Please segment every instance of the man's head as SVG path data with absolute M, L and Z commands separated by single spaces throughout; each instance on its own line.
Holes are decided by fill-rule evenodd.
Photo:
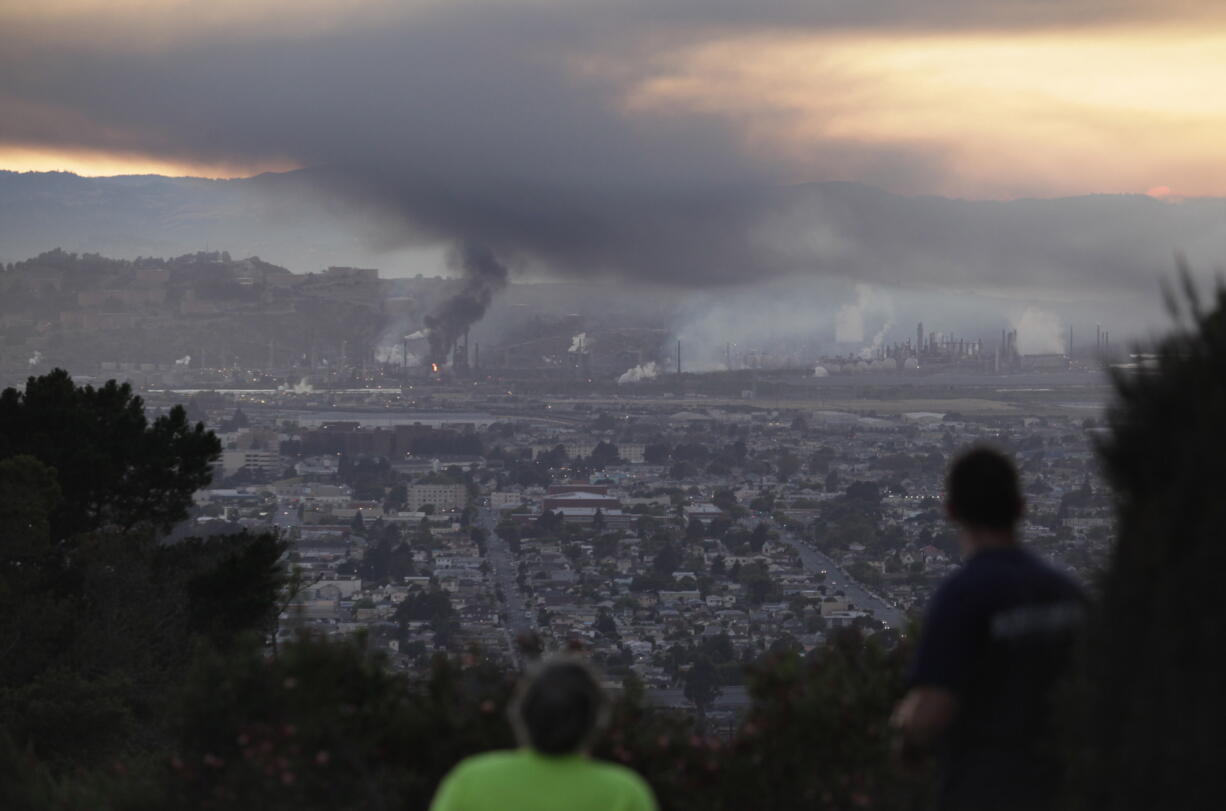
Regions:
M 573 659 L 561 658 L 543 664 L 538 671 L 524 682 L 511 709 L 512 722 L 522 743 L 543 754 L 561 755 L 579 752 L 591 744 L 605 721 L 607 700 L 592 671 L 585 664 Z
M 949 468 L 946 484 L 947 509 L 951 519 L 962 527 L 975 546 L 974 538 L 980 536 L 992 536 L 996 538 L 1011 536 L 1024 508 L 1024 500 L 1020 491 L 1017 471 L 1009 458 L 1002 453 L 991 448 L 979 446 L 965 452 L 957 458 Z

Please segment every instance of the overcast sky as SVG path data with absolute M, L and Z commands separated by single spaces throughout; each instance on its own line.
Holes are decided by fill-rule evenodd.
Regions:
M 931 254 L 910 265 L 901 247 L 865 259 L 862 246 L 918 225 L 905 217 L 879 236 L 847 223 L 848 209 L 824 198 L 798 214 L 777 191 L 811 181 L 852 180 L 902 194 L 1004 199 L 1107 193 L 1147 194 L 1162 199 L 1226 194 L 1226 93 L 1226 5 L 1216 2 L 1060 0 L 883 0 L 497 0 L 213 0 L 44 0 L 0 5 L 0 169 L 71 169 L 88 174 L 146 171 L 228 176 L 295 167 L 325 167 L 328 192 L 350 195 L 387 245 L 480 242 L 514 265 L 567 274 L 622 274 L 633 278 L 726 281 L 816 268 L 858 277 L 941 284 L 943 260 Z M 1010 275 L 1042 263 L 1041 282 L 1060 278 L 1068 255 L 1086 253 L 1084 225 L 1100 240 L 1117 236 L 1092 213 L 1069 224 L 1039 260 L 1011 260 Z M 1133 279 L 1181 246 L 1159 228 L 1148 253 L 1123 275 Z M 1090 280 L 1123 251 L 1117 245 L 1072 272 Z M 991 267 L 961 267 L 950 278 L 958 284 L 995 278 Z M 1217 249 L 1221 232 L 1201 229 L 1187 238 Z M 858 199 L 849 214 L 871 219 L 875 209 Z M 957 235 L 925 232 L 923 242 L 943 244 Z M 976 242 L 971 253 L 991 265 L 992 252 Z M 1021 246 L 1036 236 L 1027 230 L 1004 241 Z M 1131 219 L 1124 237 L 1139 238 Z

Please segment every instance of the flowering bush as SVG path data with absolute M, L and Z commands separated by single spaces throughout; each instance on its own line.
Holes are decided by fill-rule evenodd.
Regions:
M 138 811 L 156 808 L 203 809 L 426 809 L 441 777 L 465 756 L 515 745 L 505 713 L 515 677 L 473 655 L 457 660 L 437 659 L 428 680 L 415 682 L 385 668 L 360 639 L 341 641 L 306 638 L 287 644 L 272 658 L 253 642 L 225 654 L 203 649 L 182 692 L 171 751 L 106 770 L 60 780 L 53 806 Z M 703 734 L 690 715 L 649 709 L 633 683 L 617 698 L 610 726 L 594 755 L 635 768 L 650 782 L 665 810 L 909 808 L 922 794 L 916 782 L 900 777 L 890 764 L 885 723 L 898 692 L 902 652 L 883 650 L 851 633 L 815 655 L 778 654 L 750 670 L 751 705 L 730 738 Z

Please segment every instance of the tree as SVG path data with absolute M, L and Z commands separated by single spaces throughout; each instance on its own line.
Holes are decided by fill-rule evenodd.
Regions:
M 669 461 L 670 455 L 670 449 L 668 445 L 659 443 L 649 443 L 644 448 L 644 461 L 649 464 L 658 465 L 664 465 Z
M 388 491 L 383 506 L 385 512 L 390 512 L 402 510 L 405 506 L 407 502 L 407 485 L 403 482 L 399 482 L 391 487 Z
M 762 491 L 759 495 L 752 499 L 749 506 L 751 510 L 762 512 L 772 512 L 776 501 L 776 496 L 772 489 L 767 489 Z
M 1089 809 L 1199 808 L 1224 788 L 1222 769 L 1208 753 L 1226 748 L 1226 733 L 1220 721 L 1226 711 L 1226 696 L 1221 689 L 1222 651 L 1226 643 L 1226 604 L 1221 599 L 1221 576 L 1226 560 L 1220 529 L 1226 524 L 1222 459 L 1226 438 L 1222 404 L 1226 401 L 1226 292 L 1219 287 L 1212 311 L 1204 312 L 1185 269 L 1186 305 L 1171 304 L 1181 326 L 1151 349 L 1144 372 L 1114 372 L 1115 399 L 1108 413 L 1108 431 L 1098 448 L 1106 477 L 1114 489 L 1118 540 L 1101 582 L 1101 602 L 1092 617 L 1075 706 L 1085 705 L 1078 744 L 1077 807 Z
M 595 630 L 609 637 L 617 637 L 618 633 L 616 624 L 611 614 L 606 609 L 601 609 L 597 616 L 593 626 Z
M 29 378 L 23 391 L 11 387 L 0 393 L 0 459 L 29 455 L 55 470 L 62 497 L 50 518 L 52 538 L 62 539 L 95 529 L 109 528 L 127 530 L 142 526 L 164 531 L 187 516 L 193 492 L 212 480 L 211 464 L 220 456 L 220 441 L 200 423 L 190 427 L 184 409 L 179 405 L 150 423 L 145 414 L 142 399 L 132 394 L 130 385 L 110 381 L 101 387 L 76 386 L 66 371 L 57 369 L 47 375 Z
M 653 570 L 661 575 L 667 576 L 671 576 L 672 572 L 676 571 L 682 561 L 682 554 L 674 544 L 670 542 L 664 545 L 654 558 L 652 565 Z
M 749 545 L 754 554 L 760 554 L 770 536 L 768 524 L 761 522 L 756 525 L 749 538 Z
M 601 441 L 594 448 L 588 460 L 593 468 L 600 469 L 610 465 L 615 465 L 620 462 L 619 453 L 617 447 L 609 442 Z
M 704 716 L 722 692 L 718 669 L 709 656 L 701 654 L 694 657 L 689 669 L 685 672 L 683 692 L 686 698 L 694 704 L 700 714 Z
M 786 481 L 799 472 L 801 465 L 799 458 L 795 454 L 785 450 L 779 456 L 777 460 L 777 476 L 782 481 Z
M 702 521 L 696 517 L 691 517 L 686 526 L 685 539 L 691 542 L 700 541 L 706 536 L 706 528 Z
M 729 489 L 720 489 L 715 492 L 712 498 L 713 505 L 724 511 L 729 511 L 738 504 L 735 493 Z
M 748 602 L 755 606 L 779 597 L 780 591 L 778 584 L 774 582 L 765 566 L 760 562 L 754 562 L 739 569 L 736 573 L 737 580 L 743 585 Z
M 7 564 L 41 558 L 49 551 L 50 537 L 50 518 L 61 497 L 54 471 L 31 456 L 17 456 L 0 461 L 0 558 Z
M 675 480 L 682 480 L 696 475 L 697 469 L 691 462 L 685 461 L 678 461 L 671 466 L 669 472 L 669 478 Z
M 172 721 L 164 711 L 199 645 L 228 650 L 241 635 L 253 631 L 261 640 L 271 631 L 285 574 L 279 562 L 286 546 L 271 535 L 223 536 L 164 545 L 140 536 L 93 533 L 74 550 L 51 546 L 38 560 L 0 566 L 0 647 L 11 650 L 20 645 L 21 656 L 0 657 L 0 717 L 15 743 L 58 767 L 87 767 L 116 752 L 154 747 Z

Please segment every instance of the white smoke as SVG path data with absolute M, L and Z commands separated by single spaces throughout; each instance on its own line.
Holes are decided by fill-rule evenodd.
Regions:
M 836 341 L 840 343 L 861 343 L 864 339 L 864 315 L 862 309 L 856 304 L 845 304 L 840 307 L 835 317 L 835 333 Z
M 586 349 L 587 336 L 585 332 L 581 332 L 573 337 L 571 345 L 568 351 L 570 353 L 580 353 L 585 351 Z
M 865 359 L 872 359 L 883 344 L 894 325 L 895 308 L 892 298 L 880 289 L 864 283 L 857 283 L 855 287 L 855 300 L 841 306 L 835 315 L 835 335 L 837 343 L 865 343 L 866 323 L 878 322 L 880 325 L 868 344 L 860 349 L 858 354 Z
M 862 348 L 859 352 L 860 357 L 870 360 L 876 356 L 878 350 L 884 343 L 887 335 L 893 326 L 893 321 L 887 321 L 873 337 L 868 346 Z
M 284 385 L 279 387 L 280 391 L 293 394 L 308 394 L 315 393 L 316 389 L 310 383 L 307 378 L 302 378 L 298 383 L 291 386 Z
M 185 367 L 190 365 L 191 359 L 191 355 L 187 355 L 183 357 L 174 361 L 175 365 Z
M 829 377 L 829 372 L 823 365 L 819 365 L 814 367 L 813 373 L 814 377 L 820 378 Z
M 655 378 L 659 375 L 658 365 L 653 361 L 637 366 L 628 370 L 617 379 L 618 384 L 634 383 Z
M 383 331 L 374 352 L 376 361 L 380 363 L 400 365 L 404 360 L 404 342 L 425 340 L 428 336 L 427 330 L 419 330 L 405 335 L 403 331 L 407 325 L 404 318 Z M 409 351 L 407 365 L 416 366 L 421 364 L 420 354 Z
M 35 350 L 31 356 L 28 360 L 28 366 L 35 366 L 42 362 L 43 358 L 41 351 Z
M 421 356 L 411 351 L 407 353 L 407 360 L 402 345 L 384 345 L 376 347 L 375 352 L 376 361 L 380 363 L 400 365 L 402 362 L 409 367 L 415 367 L 421 365 Z
M 1062 354 L 1066 349 L 1064 336 L 1065 330 L 1057 316 L 1052 313 L 1033 306 L 1028 306 L 1020 313 L 1015 313 L 1010 319 L 1010 325 L 1017 333 L 1017 345 L 1019 353 L 1024 355 L 1035 354 Z

